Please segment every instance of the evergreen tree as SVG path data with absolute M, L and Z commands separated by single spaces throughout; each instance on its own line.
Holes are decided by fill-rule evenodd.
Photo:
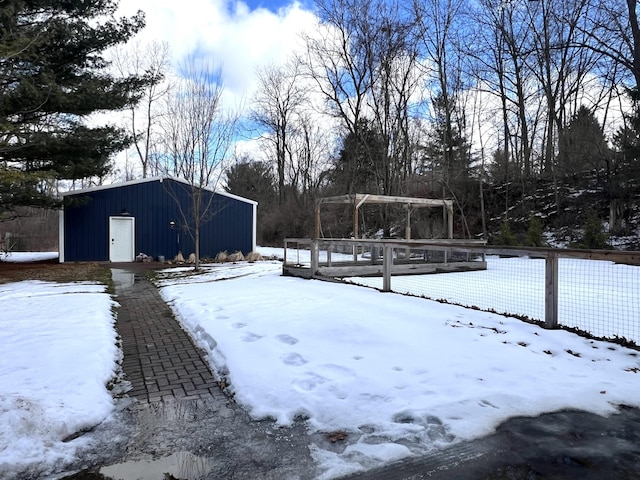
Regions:
M 609 148 L 601 126 L 591 111 L 582 105 L 572 118 L 565 130 L 561 133 L 558 158 L 559 170 L 562 175 L 572 174 L 595 169 L 600 170 L 606 167 L 609 154 Z
M 516 236 L 512 231 L 508 220 L 506 220 L 502 223 L 499 235 L 495 239 L 493 243 L 496 245 L 505 246 L 518 246 L 518 240 Z
M 607 241 L 608 240 L 608 236 L 604 229 L 603 224 L 597 213 L 593 210 L 590 210 L 587 215 L 587 219 L 582 238 L 575 246 L 578 248 L 591 249 L 609 249 L 611 248 Z
M 128 144 L 129 140 L 122 130 L 112 126 L 89 127 L 84 120 L 92 113 L 121 109 L 135 101 L 147 79 L 141 78 L 116 78 L 105 71 L 108 64 L 101 54 L 108 48 L 126 42 L 145 25 L 142 12 L 133 17 L 117 19 L 113 16 L 118 4 L 117 0 L 4 0 L 0 9 L 0 221 L 20 205 L 53 206 L 57 203 L 48 185 L 59 180 L 74 180 L 106 175 L 110 168 L 110 157 Z
M 543 236 L 543 225 L 540 219 L 535 216 L 531 216 L 528 229 L 526 233 L 526 245 L 534 247 L 541 247 L 546 246 Z
M 229 168 L 226 173 L 227 180 L 225 190 L 230 193 L 250 199 L 258 202 L 258 208 L 263 211 L 271 207 L 275 202 L 277 196 L 275 175 L 268 165 L 262 162 L 241 159 L 240 161 Z
M 425 150 L 425 161 L 431 165 L 430 169 L 440 172 L 441 178 L 448 190 L 457 195 L 461 193 L 471 175 L 471 167 L 470 144 L 459 128 L 460 123 L 456 116 L 456 112 L 447 112 L 447 104 L 441 94 L 433 99 L 434 119 Z
M 352 133 L 347 134 L 343 141 L 343 146 L 329 176 L 330 183 L 338 194 L 366 193 L 381 194 L 386 194 L 381 180 L 382 176 L 378 174 L 383 168 L 383 162 L 386 146 L 383 138 L 368 121 L 362 120 L 359 124 L 358 134 Z

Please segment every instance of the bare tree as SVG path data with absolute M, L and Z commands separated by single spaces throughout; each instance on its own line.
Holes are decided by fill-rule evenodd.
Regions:
M 300 82 L 300 64 L 296 61 L 291 61 L 282 66 L 269 65 L 257 71 L 258 89 L 253 102 L 251 117 L 264 131 L 263 137 L 270 145 L 275 157 L 276 172 L 278 181 L 278 197 L 280 205 L 284 204 L 286 191 L 286 172 L 294 161 L 292 145 L 298 127 L 297 122 L 305 103 L 306 90 Z
M 412 172 L 413 147 L 412 118 L 414 103 L 422 86 L 417 69 L 418 51 L 415 44 L 414 22 L 404 9 L 401 1 L 369 0 L 317 0 L 318 13 L 323 29 L 323 36 L 311 35 L 306 36 L 307 54 L 302 60 L 324 99 L 327 112 L 339 120 L 341 128 L 339 135 L 342 139 L 357 144 L 362 151 L 360 156 L 369 163 L 377 194 L 401 194 L 406 187 L 406 181 Z M 371 142 L 373 138 L 382 139 L 383 145 L 378 141 Z
M 507 180 L 521 177 L 527 180 L 533 173 L 532 159 L 534 138 L 532 112 L 529 103 L 535 92 L 531 85 L 526 66 L 532 51 L 531 42 L 530 22 L 526 21 L 524 5 L 500 0 L 481 0 L 474 12 L 476 30 L 469 47 L 470 56 L 474 59 L 470 69 L 479 81 L 481 90 L 495 97 L 500 104 L 500 120 L 501 141 L 499 147 L 504 157 L 500 178 Z
M 640 24 L 638 18 L 638 0 L 611 0 L 607 1 L 591 0 L 586 23 L 580 26 L 581 32 L 589 40 L 580 46 L 605 55 L 624 70 L 627 83 L 630 88 L 640 91 Z
M 162 99 L 167 95 L 170 89 L 170 84 L 167 80 L 167 73 L 170 67 L 170 51 L 167 43 L 155 41 L 145 45 L 135 42 L 132 46 L 122 47 L 115 50 L 113 56 L 113 66 L 123 75 L 132 75 L 139 76 L 148 80 L 146 88 L 141 92 L 142 97 L 138 103 L 129 107 L 129 125 L 134 149 L 142 170 L 142 177 L 146 178 L 149 173 L 154 173 L 158 166 L 153 164 L 152 158 L 156 144 L 160 141 L 157 135 L 160 125 L 160 113 L 159 109 Z
M 405 14 L 400 1 L 384 1 L 376 7 L 379 17 L 371 21 L 376 22 L 376 35 L 370 39 L 368 48 L 372 51 L 367 57 L 373 62 L 370 68 L 373 74 L 371 92 L 368 98 L 368 105 L 373 114 L 374 125 L 386 144 L 381 161 L 375 164 L 380 193 L 395 195 L 405 193 L 407 180 L 413 172 L 412 162 L 415 150 L 414 117 L 421 107 L 424 79 L 418 68 L 419 50 L 415 33 L 416 24 L 413 18 Z
M 178 199 L 179 192 L 170 191 L 180 210 L 182 225 L 194 241 L 195 249 L 195 269 L 199 270 L 200 260 L 200 226 L 211 218 L 217 213 L 213 207 L 214 195 L 207 194 L 206 190 L 215 190 L 229 158 L 231 149 L 236 133 L 238 121 L 238 114 L 229 110 L 225 110 L 222 103 L 223 86 L 221 82 L 221 71 L 206 63 L 199 64 L 193 57 L 181 68 L 183 76 L 177 83 L 168 99 L 166 115 L 163 122 L 165 158 L 164 172 L 186 180 L 190 201 L 190 209 L 185 211 Z
M 305 35 L 306 53 L 300 60 L 306 68 L 306 72 L 315 82 L 325 101 L 328 113 L 339 119 L 346 131 L 357 135 L 366 114 L 366 100 L 371 88 L 373 74 L 370 67 L 376 62 L 369 57 L 373 52 L 370 47 L 373 37 L 377 34 L 374 20 L 378 15 L 376 0 L 316 0 L 317 11 L 323 27 L 323 35 Z

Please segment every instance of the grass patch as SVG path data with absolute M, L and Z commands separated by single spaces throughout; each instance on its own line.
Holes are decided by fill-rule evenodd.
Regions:
M 14 263 L 4 262 L 0 262 L 0 284 L 30 280 L 35 280 L 64 283 L 83 281 L 88 281 L 95 282 L 107 285 L 111 293 L 113 288 L 110 269 L 103 266 L 97 263 L 69 263 L 47 262 Z

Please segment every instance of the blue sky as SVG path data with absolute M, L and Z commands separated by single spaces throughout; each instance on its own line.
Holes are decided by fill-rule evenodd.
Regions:
M 292 3 L 290 0 L 245 0 L 244 3 L 252 10 L 259 8 L 265 8 L 274 12 L 277 12 L 280 8 L 288 6 Z M 303 0 L 299 2 L 306 9 L 312 6 L 312 0 Z

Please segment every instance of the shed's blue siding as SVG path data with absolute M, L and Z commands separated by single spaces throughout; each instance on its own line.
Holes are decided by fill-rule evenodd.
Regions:
M 178 204 L 190 222 L 192 215 L 190 185 L 170 179 L 164 179 L 119 186 L 67 195 L 74 200 L 81 198 L 85 200 L 81 205 L 65 207 L 64 216 L 64 261 L 109 261 L 109 216 L 121 216 L 124 210 L 135 219 L 135 254 L 144 253 L 155 258 L 161 255 L 171 260 L 180 250 L 185 257 L 195 251 L 194 243 L 184 225 Z M 253 204 L 220 194 L 214 194 L 207 190 L 202 190 L 204 205 L 213 196 L 209 217 L 204 219 L 200 227 L 200 258 L 211 258 L 221 251 L 233 252 L 239 250 L 246 254 L 253 248 Z M 170 221 L 177 223 L 175 229 L 170 228 Z

